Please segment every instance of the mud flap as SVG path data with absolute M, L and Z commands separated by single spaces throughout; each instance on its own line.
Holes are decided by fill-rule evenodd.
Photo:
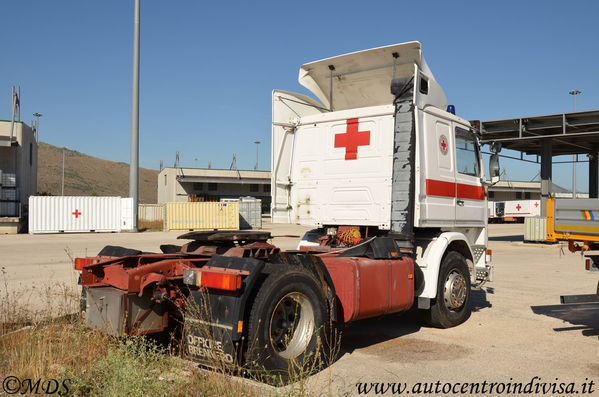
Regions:
M 184 278 L 184 282 L 190 286 L 190 294 L 186 307 L 184 325 L 184 338 L 185 350 L 190 358 L 207 366 L 216 367 L 239 365 L 242 359 L 244 327 L 244 314 L 246 310 L 246 305 L 265 264 L 258 259 L 220 256 L 213 256 L 205 266 L 227 269 L 249 271 L 249 275 L 243 277 L 240 291 L 235 293 L 213 290 L 203 291 L 194 286 L 195 270 L 186 270 Z

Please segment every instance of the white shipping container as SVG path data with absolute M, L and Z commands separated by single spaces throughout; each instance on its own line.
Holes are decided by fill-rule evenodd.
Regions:
M 504 217 L 519 217 L 523 218 L 530 217 L 535 217 L 540 216 L 540 200 L 514 200 L 510 201 L 506 201 L 505 204 Z
M 120 197 L 55 196 L 30 196 L 29 201 L 29 233 L 93 232 L 120 232 L 123 228 L 122 204 Z
M 121 198 L 121 230 L 134 230 L 133 209 L 133 198 Z

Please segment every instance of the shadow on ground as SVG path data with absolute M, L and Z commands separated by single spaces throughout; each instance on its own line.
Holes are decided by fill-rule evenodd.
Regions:
M 559 327 L 553 329 L 557 332 L 581 330 L 584 336 L 599 336 L 599 303 L 590 303 L 586 304 L 566 304 L 560 305 L 534 306 L 530 307 L 535 314 L 543 315 L 559 319 L 571 324 L 571 326 Z
M 367 348 L 390 340 L 408 335 L 418 332 L 422 325 L 422 321 L 417 310 L 411 310 L 411 311 L 401 314 L 363 320 L 354 322 L 347 325 L 341 329 L 342 336 L 341 343 L 340 356 L 346 353 L 350 353 L 357 349 Z
M 376 355 L 379 359 L 392 361 L 400 357 L 404 360 L 417 362 L 435 359 L 443 360 L 446 356 L 448 360 L 468 354 L 468 349 L 456 345 L 422 340 L 410 336 L 425 326 L 424 318 L 416 308 L 405 313 L 358 321 L 341 328 L 342 339 L 337 360 L 346 354 L 350 354 L 359 349 L 363 353 Z M 489 287 L 471 291 L 471 311 L 476 312 L 493 306 L 487 298 L 488 294 L 494 294 L 494 288 Z
M 483 309 L 487 308 L 491 308 L 492 306 L 491 302 L 487 298 L 487 294 L 494 294 L 494 288 L 490 287 L 483 288 L 479 289 L 473 289 L 471 293 L 471 308 L 472 312 L 477 312 Z
M 519 235 L 514 235 L 496 236 L 492 236 L 488 237 L 488 240 L 491 241 L 513 242 L 523 242 L 525 237 L 521 234 L 517 234 Z

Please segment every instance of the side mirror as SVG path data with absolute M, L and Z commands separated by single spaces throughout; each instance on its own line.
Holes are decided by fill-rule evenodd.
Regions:
M 489 164 L 489 175 L 491 179 L 491 184 L 496 184 L 500 179 L 500 172 L 499 157 L 497 153 L 493 153 L 490 157 Z

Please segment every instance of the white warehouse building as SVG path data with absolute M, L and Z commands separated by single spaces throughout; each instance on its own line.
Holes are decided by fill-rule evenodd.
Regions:
M 170 202 L 209 201 L 217 201 L 228 198 L 237 198 L 245 196 L 251 196 L 262 200 L 262 213 L 270 211 L 271 196 L 270 185 L 271 187 L 270 171 L 208 169 L 196 168 L 165 168 L 158 174 L 158 185 L 157 200 L 159 204 Z

